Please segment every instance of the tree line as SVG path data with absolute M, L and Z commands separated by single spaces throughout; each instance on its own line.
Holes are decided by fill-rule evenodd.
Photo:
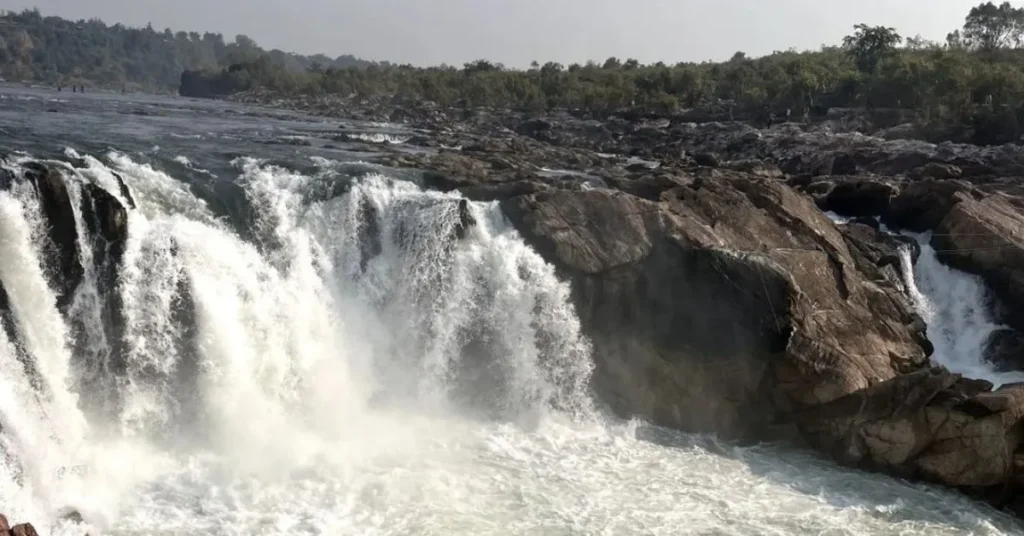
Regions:
M 42 82 L 52 84 L 100 86 L 119 89 L 127 85 L 135 89 L 154 91 L 171 91 L 177 89 L 181 73 L 187 69 L 219 69 L 225 66 L 266 58 L 283 68 L 298 72 L 321 66 L 340 68 L 366 66 L 370 63 L 351 56 L 340 56 L 333 59 L 323 55 L 304 56 L 276 50 L 266 51 L 245 35 L 239 35 L 230 43 L 219 33 L 157 31 L 151 25 L 144 28 L 134 28 L 116 24 L 109 26 L 99 19 L 73 21 L 53 16 L 43 16 L 37 9 L 18 12 L 0 12 L 0 77 L 10 81 Z
M 182 82 L 182 93 L 216 95 L 257 89 L 281 95 L 337 95 L 358 100 L 385 97 L 411 101 L 431 101 L 441 106 L 495 107 L 531 111 L 567 109 L 600 117 L 626 108 L 659 115 L 697 109 L 739 118 L 762 116 L 801 118 L 835 108 L 865 108 L 900 111 L 911 117 L 925 137 L 989 143 L 1017 142 L 1024 130 L 1024 8 L 987 2 L 970 9 L 962 25 L 939 43 L 917 37 L 905 38 L 892 28 L 860 24 L 839 44 L 814 51 L 781 51 L 753 59 L 740 51 L 724 62 L 641 64 L 638 60 L 613 58 L 584 64 L 534 63 L 527 69 L 513 69 L 485 60 L 454 66 L 419 67 L 365 62 L 348 64 L 263 51 L 243 35 L 229 45 L 209 33 L 197 39 L 190 34 L 105 26 L 97 21 L 73 23 L 33 12 L 0 16 L 0 60 L 21 53 L 15 66 L 34 69 L 51 77 L 87 67 L 91 76 L 107 76 L 144 83 L 173 85 Z M 27 19 L 38 35 L 48 36 L 27 51 L 8 39 L 3 21 L 13 18 Z M 76 52 L 70 35 L 90 35 L 87 49 L 109 50 L 109 56 Z M 58 29 L 71 26 L 85 29 L 64 34 Z M 167 47 L 172 43 L 181 50 L 171 53 Z

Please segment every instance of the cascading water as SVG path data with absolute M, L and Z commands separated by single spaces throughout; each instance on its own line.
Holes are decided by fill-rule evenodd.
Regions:
M 14 333 L 0 329 L 0 503 L 7 514 L 54 534 L 784 534 L 1009 534 L 1015 525 L 995 512 L 949 492 L 844 470 L 816 457 L 767 447 L 740 448 L 602 418 L 589 397 L 590 348 L 569 301 L 569 289 L 507 223 L 498 206 L 430 192 L 376 173 L 355 180 L 321 159 L 318 173 L 302 174 L 243 158 L 233 162 L 253 215 L 244 235 L 216 215 L 180 181 L 121 153 L 101 158 L 71 154 L 79 167 L 60 165 L 77 208 L 86 185 L 98 185 L 127 207 L 127 235 L 115 281 L 105 281 L 87 220 L 78 207 L 75 216 L 85 277 L 66 312 L 59 309 L 44 268 L 40 209 L 28 185 L 0 195 L 0 279 L 9 299 Z M 82 512 L 85 524 L 59 519 L 68 507 Z M 117 330 L 110 330 L 111 307 L 116 309 Z M 115 172 L 130 186 L 129 200 Z
M 901 250 L 902 272 L 913 276 L 904 278 L 917 311 L 927 322 L 929 339 L 934 345 L 933 359 L 953 372 L 961 373 L 970 378 L 986 379 L 997 385 L 1024 381 L 1024 372 L 999 372 L 983 358 L 992 333 L 1003 327 L 995 323 L 989 310 L 987 291 L 981 279 L 942 264 L 930 243 L 931 233 L 915 235 L 907 233 L 919 242 L 921 253 L 915 265 L 907 248 Z

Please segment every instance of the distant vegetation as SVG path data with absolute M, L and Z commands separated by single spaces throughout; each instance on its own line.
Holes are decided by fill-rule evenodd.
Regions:
M 740 118 L 775 116 L 796 119 L 832 108 L 861 107 L 899 111 L 913 120 L 923 134 L 936 139 L 962 139 L 985 144 L 1019 140 L 1024 128 L 1024 9 L 987 2 L 970 10 L 963 25 L 940 43 L 916 37 L 905 39 L 892 28 L 858 25 L 842 44 L 808 52 L 785 51 L 754 59 L 739 51 L 727 62 L 640 65 L 638 60 L 610 58 L 602 63 L 563 65 L 551 62 L 516 71 L 482 59 L 459 68 L 446 66 L 428 68 L 361 62 L 350 57 L 333 60 L 264 52 L 242 35 L 229 45 L 218 35 L 159 32 L 104 25 L 97 21 L 75 23 L 30 12 L 0 16 L 0 65 L 6 78 L 54 80 L 73 75 L 108 84 L 125 80 L 149 87 L 183 83 L 183 93 L 210 96 L 257 89 L 283 96 L 331 94 L 353 99 L 385 97 L 434 102 L 441 106 L 486 106 L 527 110 L 570 109 L 600 116 L 626 108 L 664 115 L 694 108 L 713 110 Z
M 265 51 L 249 38 L 241 34 L 228 44 L 221 34 L 164 30 L 158 31 L 149 26 L 145 28 L 132 28 L 117 24 L 110 26 L 99 20 L 73 21 L 51 16 L 43 17 L 38 10 L 28 10 L 21 12 L 0 12 L 0 76 L 10 81 L 29 81 L 56 84 L 80 84 L 121 89 L 125 84 L 138 89 L 171 91 L 177 89 L 182 72 L 187 69 L 205 69 L 216 70 L 229 65 L 267 58 L 279 67 L 300 72 L 315 66 L 328 66 L 337 68 L 364 67 L 370 63 L 350 56 L 343 56 L 333 59 L 323 55 L 303 56 L 275 50 Z

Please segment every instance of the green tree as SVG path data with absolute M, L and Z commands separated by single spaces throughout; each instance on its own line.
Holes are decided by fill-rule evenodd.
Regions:
M 893 55 L 902 38 L 895 29 L 881 26 L 872 27 L 865 24 L 854 25 L 855 31 L 854 35 L 846 36 L 843 41 L 844 46 L 860 71 L 866 73 L 873 73 L 883 58 Z
M 619 59 L 615 57 L 609 57 L 604 63 L 602 68 L 606 70 L 619 69 L 622 65 Z
M 971 9 L 965 20 L 963 35 L 964 41 L 973 48 L 990 52 L 1000 48 L 1019 47 L 1024 35 L 1024 8 L 1014 8 L 1008 1 L 997 6 L 992 2 L 986 2 Z

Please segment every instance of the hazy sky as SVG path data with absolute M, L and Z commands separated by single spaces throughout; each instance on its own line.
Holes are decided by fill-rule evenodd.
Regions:
M 859 22 L 893 26 L 905 36 L 918 35 L 941 41 L 949 31 L 961 26 L 967 11 L 981 0 L 0 0 L 0 9 L 39 8 L 42 12 L 76 19 L 98 17 L 106 21 L 178 30 L 222 32 L 228 39 L 243 32 L 264 47 L 305 53 L 350 54 L 369 59 L 418 64 L 461 63 L 482 57 L 522 68 L 532 60 L 569 63 L 614 56 L 639 58 L 642 62 L 726 59 L 739 49 L 750 55 L 763 55 L 775 50 L 816 48 L 824 43 L 836 44 Z

